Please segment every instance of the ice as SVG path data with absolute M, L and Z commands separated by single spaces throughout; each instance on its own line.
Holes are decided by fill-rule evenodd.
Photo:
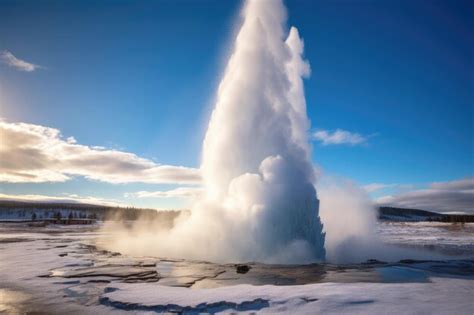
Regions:
M 103 303 L 113 305 L 122 309 L 132 310 L 168 312 L 228 312 L 250 310 L 268 313 L 313 314 L 317 313 L 330 314 L 386 314 L 388 310 L 394 314 L 472 314 L 474 310 L 474 304 L 471 297 L 474 293 L 474 284 L 472 280 L 437 278 L 432 278 L 426 283 L 400 283 L 394 284 L 380 283 L 376 284 L 360 283 L 343 284 L 337 283 L 326 283 L 296 286 L 262 286 L 242 285 L 210 289 L 189 290 L 191 289 L 145 284 L 134 284 L 130 285 L 118 284 L 109 288 L 109 292 L 103 295 L 101 299 Z
M 399 245 L 429 249 L 450 255 L 474 257 L 474 223 L 455 223 L 429 222 L 386 222 L 378 224 L 378 233 L 384 242 L 390 244 Z
M 474 261 L 462 259 L 443 261 L 416 261 L 408 258 L 399 262 L 386 263 L 374 260 L 361 264 L 340 265 L 324 264 L 296 265 L 271 265 L 256 263 L 248 263 L 250 270 L 245 274 L 237 273 L 236 264 L 220 264 L 198 261 L 161 259 L 157 257 L 126 256 L 102 250 L 95 245 L 99 232 L 93 228 L 52 226 L 32 228 L 21 224 L 0 225 L 0 240 L 9 240 L 0 243 L 0 293 L 9 300 L 0 306 L 9 311 L 20 313 L 40 310 L 47 313 L 76 313 L 85 314 L 167 312 L 197 313 L 201 312 L 228 313 L 243 312 L 303 314 L 326 313 L 331 314 L 384 313 L 473 314 Z M 388 226 L 392 234 L 412 234 L 402 226 Z M 437 230 L 432 225 L 423 228 Z

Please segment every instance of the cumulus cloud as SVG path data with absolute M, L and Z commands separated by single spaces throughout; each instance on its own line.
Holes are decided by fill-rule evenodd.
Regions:
M 14 56 L 11 52 L 4 50 L 4 51 L 0 52 L 0 59 L 1 61 L 9 66 L 16 68 L 18 70 L 28 72 L 32 72 L 40 68 L 44 68 L 42 66 L 31 63 L 24 60 L 22 60 Z
M 357 133 L 353 133 L 342 129 L 338 129 L 332 132 L 325 130 L 319 130 L 313 133 L 313 139 L 318 141 L 325 145 L 340 145 L 345 144 L 353 146 L 367 144 L 368 137 Z
M 94 147 L 78 144 L 75 139 L 71 137 L 64 139 L 58 129 L 51 128 L 33 124 L 21 123 L 11 123 L 0 120 L 0 182 L 24 183 L 57 182 L 63 182 L 69 180 L 73 176 L 83 176 L 89 179 L 112 183 L 128 183 L 132 182 L 155 183 L 168 183 L 195 184 L 200 182 L 200 175 L 198 169 L 180 166 L 162 165 L 131 153 L 99 147 Z
M 402 193 L 395 195 L 384 196 L 376 200 L 377 204 L 399 207 L 405 207 L 444 212 L 461 211 L 474 213 L 474 177 L 444 182 L 435 182 L 430 184 L 425 188 Z
M 0 194 L 0 200 L 5 201 L 17 201 L 28 202 L 51 203 L 72 203 L 89 204 L 109 206 L 126 206 L 119 201 L 110 199 L 106 199 L 89 196 L 80 196 L 73 194 L 66 194 L 63 196 L 53 196 L 33 194 Z
M 130 193 L 126 194 L 126 197 L 147 198 L 193 198 L 191 199 L 197 198 L 201 196 L 203 192 L 203 188 L 197 187 L 180 187 L 171 190 L 163 191 L 141 191 L 134 193 Z

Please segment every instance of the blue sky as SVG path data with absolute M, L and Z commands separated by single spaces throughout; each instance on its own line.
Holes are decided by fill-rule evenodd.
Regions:
M 7 1 L 0 2 L 0 47 L 4 61 L 0 66 L 0 116 L 8 123 L 22 122 L 58 129 L 65 138 L 72 136 L 80 145 L 99 146 L 132 153 L 160 164 L 198 167 L 202 141 L 218 84 L 231 47 L 241 1 Z M 326 138 L 338 129 L 349 131 L 341 139 L 326 143 L 313 139 L 313 160 L 325 173 L 349 178 L 362 185 L 377 183 L 388 185 L 385 189 L 371 192 L 376 198 L 401 187 L 425 187 L 431 183 L 457 180 L 474 175 L 474 41 L 473 3 L 469 1 L 318 1 L 286 0 L 290 24 L 297 26 L 305 42 L 305 55 L 311 65 L 312 75 L 305 83 L 308 112 L 314 132 L 326 130 Z M 152 191 L 172 189 L 181 185 L 168 183 L 112 183 L 86 179 L 82 176 L 73 176 L 62 182 L 23 183 L 2 182 L 0 192 L 7 194 L 32 194 L 56 196 L 67 194 L 112 199 L 139 206 L 166 208 L 187 206 L 187 202 L 177 198 L 130 198 L 123 195 L 139 191 Z M 28 72 L 8 63 L 6 51 L 16 58 L 41 67 Z

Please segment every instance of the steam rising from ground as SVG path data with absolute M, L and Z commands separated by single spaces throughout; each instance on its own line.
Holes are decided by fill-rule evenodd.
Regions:
M 302 59 L 303 43 L 296 28 L 292 27 L 288 35 L 285 29 L 286 11 L 281 0 L 267 1 L 248 0 L 243 9 L 243 22 L 235 42 L 235 46 L 218 90 L 217 101 L 209 123 L 203 146 L 203 158 L 201 167 L 206 195 L 194 205 L 190 215 L 179 219 L 170 231 L 155 231 L 149 234 L 141 233 L 136 236 L 118 237 L 112 248 L 162 256 L 220 261 L 257 261 L 287 263 L 300 263 L 321 260 L 325 257 L 323 228 L 318 215 L 318 202 L 314 185 L 314 173 L 310 157 L 311 149 L 307 138 L 309 123 L 307 119 L 302 77 L 309 75 L 309 65 Z
M 326 239 L 327 259 L 332 262 L 359 262 L 378 257 L 375 249 L 378 245 L 377 238 L 375 234 L 376 222 L 376 213 L 372 202 L 367 195 L 366 192 L 355 184 L 345 179 L 334 178 L 326 176 L 318 187 L 318 194 L 321 201 L 320 215 L 323 222 L 326 233 Z
M 216 103 L 204 141 L 201 169 L 205 191 L 189 213 L 185 213 L 175 220 L 173 228 L 163 226 L 163 222 L 136 222 L 129 226 L 106 225 L 105 229 L 112 229 L 114 237 L 100 240 L 103 245 L 112 250 L 135 255 L 152 255 L 162 257 L 183 258 L 222 262 L 257 261 L 271 263 L 307 263 L 326 259 L 335 263 L 349 263 L 375 259 L 391 261 L 403 258 L 427 258 L 425 254 L 384 245 L 377 239 L 375 210 L 365 191 L 347 180 L 324 177 L 318 186 L 321 203 L 321 218 L 324 223 L 324 230 L 318 215 L 319 202 L 316 197 L 314 168 L 311 163 L 311 149 L 307 136 L 310 125 L 306 115 L 306 106 L 302 78 L 310 73 L 309 64 L 302 59 L 303 43 L 296 28 L 292 27 L 287 35 L 285 30 L 286 12 L 281 0 L 266 1 L 248 0 L 243 9 L 243 23 L 236 39 L 234 48 L 218 90 Z
M 398 261 L 405 258 L 418 259 L 445 259 L 450 258 L 438 253 L 417 249 L 403 248 L 382 243 L 376 232 L 377 226 L 376 209 L 365 190 L 349 180 L 326 175 L 318 182 L 318 195 L 321 201 L 320 214 L 326 234 L 326 240 L 325 244 L 327 260 L 332 263 L 355 263 L 364 262 L 371 258 L 383 261 Z

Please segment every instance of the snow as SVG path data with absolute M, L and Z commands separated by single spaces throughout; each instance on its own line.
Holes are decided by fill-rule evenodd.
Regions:
M 117 307 L 132 310 L 165 311 L 210 312 L 214 311 L 231 312 L 238 310 L 250 310 L 268 313 L 314 314 L 318 313 L 331 314 L 384 314 L 388 312 L 396 314 L 474 314 L 474 303 L 472 299 L 474 292 L 474 281 L 462 279 L 433 278 L 427 283 L 351 283 L 347 284 L 335 283 L 324 283 L 295 286 L 263 286 L 241 285 L 209 289 L 200 289 L 196 290 L 184 288 L 167 287 L 155 284 L 116 284 L 109 288 L 110 292 L 103 295 L 102 299 Z
M 386 222 L 378 224 L 378 233 L 384 242 L 389 244 L 414 246 L 428 248 L 434 248 L 439 251 L 444 252 L 467 256 L 474 257 L 474 223 L 455 224 L 439 222 Z
M 152 283 L 125 283 L 114 276 L 123 271 L 114 265 L 119 265 L 133 271 L 137 261 L 155 261 L 157 258 L 142 258 L 121 256 L 105 258 L 96 252 L 84 250 L 83 244 L 92 243 L 100 232 L 85 226 L 54 226 L 43 228 L 21 228 L 17 225 L 9 225 L 10 229 L 3 229 L 0 224 L 0 296 L 14 296 L 16 300 L 8 301 L 8 311 L 20 305 L 19 313 L 38 310 L 60 313 L 74 312 L 83 314 L 167 312 L 196 313 L 200 312 L 229 313 L 242 312 L 302 314 L 460 314 L 474 314 L 474 275 L 469 273 L 472 268 L 472 262 L 463 270 L 462 261 L 447 262 L 443 265 L 435 262 L 419 263 L 415 265 L 396 265 L 389 268 L 381 266 L 377 268 L 380 279 L 367 278 L 369 282 L 331 282 L 286 286 L 242 284 L 212 288 L 192 288 L 165 286 L 165 279 Z M 405 243 L 436 242 L 442 239 L 468 243 L 472 237 L 469 226 L 464 230 L 451 229 L 445 224 L 433 223 L 421 225 L 416 226 L 410 225 L 387 225 L 384 235 Z M 113 277 L 106 278 L 112 283 L 90 283 L 90 272 L 86 269 L 95 264 L 100 275 L 114 271 Z M 75 278 L 49 277 L 38 277 L 53 273 L 70 272 L 71 268 L 79 268 L 78 272 L 87 273 L 85 278 L 76 272 Z M 155 267 L 158 274 L 164 275 L 173 263 L 162 262 Z M 193 269 L 185 270 L 173 276 L 186 276 Z M 251 270 L 245 277 L 251 277 L 256 270 Z M 351 271 L 346 271 L 340 274 L 350 275 Z

